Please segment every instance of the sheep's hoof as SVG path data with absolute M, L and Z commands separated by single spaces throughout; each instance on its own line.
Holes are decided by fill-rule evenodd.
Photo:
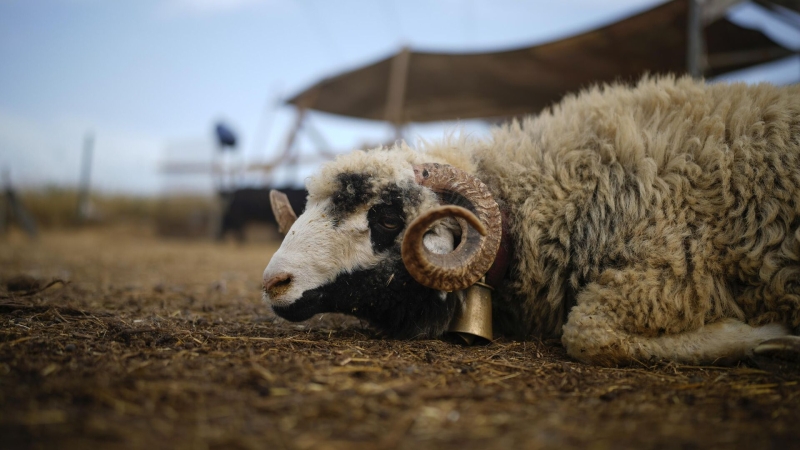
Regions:
M 793 363 L 800 363 L 800 336 L 785 336 L 765 341 L 758 345 L 753 350 L 754 357 L 760 357 L 781 360 Z

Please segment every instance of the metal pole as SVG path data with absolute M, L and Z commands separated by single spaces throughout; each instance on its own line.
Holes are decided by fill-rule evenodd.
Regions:
M 89 203 L 90 183 L 91 169 L 93 156 L 94 136 L 92 132 L 87 132 L 84 139 L 84 143 L 78 196 L 77 213 L 78 222 L 83 222 L 88 218 L 89 212 Z

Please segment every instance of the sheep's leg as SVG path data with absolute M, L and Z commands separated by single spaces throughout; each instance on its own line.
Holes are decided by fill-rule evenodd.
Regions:
M 735 319 L 727 319 L 703 326 L 698 329 L 677 334 L 652 337 L 634 335 L 614 330 L 603 326 L 604 321 L 602 317 L 595 315 L 582 315 L 578 314 L 570 316 L 570 321 L 565 325 L 563 340 L 569 354 L 577 359 L 585 362 L 606 365 L 629 364 L 635 362 L 646 362 L 655 358 L 666 359 L 688 364 L 728 364 L 741 359 L 754 350 L 762 348 L 761 353 L 765 356 L 777 356 L 777 352 L 767 355 L 772 347 L 760 347 L 766 344 L 785 337 L 786 329 L 778 324 L 770 324 L 758 327 L 753 327 Z M 782 352 L 786 353 L 786 347 L 782 346 Z
M 735 319 L 725 319 L 711 324 L 703 324 L 702 304 L 695 299 L 697 294 L 693 288 L 659 271 L 632 271 L 609 271 L 578 294 L 577 302 L 563 328 L 562 340 L 569 354 L 576 359 L 593 364 L 614 365 L 648 361 L 655 358 L 666 359 L 689 364 L 720 364 L 733 362 L 746 356 L 762 342 L 787 336 L 789 332 L 780 324 L 771 324 L 755 327 Z

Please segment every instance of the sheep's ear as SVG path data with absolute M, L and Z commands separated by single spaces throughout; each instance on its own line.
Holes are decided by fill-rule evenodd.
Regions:
M 285 235 L 297 219 L 296 213 L 294 212 L 286 194 L 276 190 L 270 190 L 270 199 L 272 210 L 278 224 L 280 233 Z

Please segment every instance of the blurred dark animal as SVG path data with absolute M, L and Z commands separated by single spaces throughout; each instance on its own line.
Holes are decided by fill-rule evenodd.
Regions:
M 223 203 L 223 213 L 217 235 L 217 240 L 222 240 L 230 232 L 234 233 L 237 240 L 241 242 L 245 240 L 244 228 L 249 223 L 262 223 L 278 227 L 270 205 L 269 196 L 270 188 L 243 188 L 220 193 Z M 288 188 L 280 188 L 285 193 L 295 211 L 303 211 L 305 208 L 307 193 L 306 189 Z

